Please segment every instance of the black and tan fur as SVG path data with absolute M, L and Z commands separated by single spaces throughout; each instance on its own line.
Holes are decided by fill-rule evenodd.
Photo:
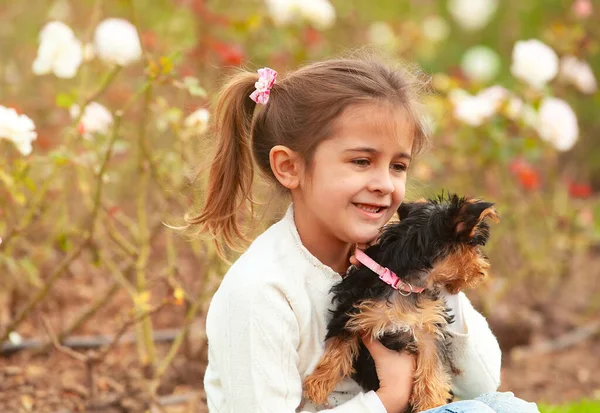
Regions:
M 377 275 L 364 266 L 351 269 L 345 278 L 332 289 L 337 306 L 328 325 L 324 354 L 313 372 L 304 382 L 304 395 L 318 404 L 325 404 L 328 396 L 344 377 L 350 376 L 366 390 L 378 390 L 379 384 L 373 360 L 360 337 L 366 334 L 378 339 L 388 348 L 418 354 L 409 411 L 419 412 L 445 404 L 452 399 L 450 385 L 451 377 L 461 373 L 453 364 L 451 337 L 447 325 L 453 321 L 440 294 L 442 286 L 452 293 L 477 286 L 487 275 L 490 263 L 481 250 L 489 238 L 489 226 L 484 220 L 487 216 L 497 222 L 499 216 L 491 203 L 450 195 L 434 199 L 402 204 L 398 210 L 400 221 L 385 226 L 376 245 L 368 248 L 365 252 L 381 265 L 389 268 L 403 280 L 416 287 L 426 287 L 422 293 L 403 296 L 379 279 Z

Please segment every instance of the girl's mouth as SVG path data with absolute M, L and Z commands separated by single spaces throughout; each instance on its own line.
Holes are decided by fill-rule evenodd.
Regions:
M 359 209 L 370 215 L 368 216 L 379 217 L 382 213 L 387 207 L 375 205 L 365 204 L 355 203 L 354 205 Z

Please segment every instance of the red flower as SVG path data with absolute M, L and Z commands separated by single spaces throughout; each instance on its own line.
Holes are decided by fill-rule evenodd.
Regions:
M 240 66 L 245 57 L 244 51 L 242 49 L 240 45 L 232 45 L 225 43 L 215 41 L 212 46 L 220 60 L 222 65 L 227 66 Z
M 568 182 L 568 188 L 570 196 L 574 198 L 587 198 L 591 196 L 592 192 L 591 186 L 587 184 L 583 184 L 572 182 Z
M 308 47 L 313 47 L 318 45 L 322 43 L 323 37 L 321 33 L 317 30 L 311 27 L 308 27 L 304 30 L 303 34 L 304 40 L 306 43 Z
M 530 164 L 523 160 L 514 160 L 510 165 L 510 170 L 515 176 L 522 187 L 527 190 L 535 190 L 539 188 L 541 184 L 541 179 L 539 174 L 535 168 Z

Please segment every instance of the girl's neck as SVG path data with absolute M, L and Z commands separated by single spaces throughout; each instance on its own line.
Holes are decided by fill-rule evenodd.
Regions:
M 322 263 L 328 266 L 341 275 L 344 275 L 349 266 L 349 260 L 352 244 L 343 242 L 323 236 L 318 230 L 318 224 L 306 218 L 306 215 L 295 213 L 295 224 L 302 243 L 306 249 Z

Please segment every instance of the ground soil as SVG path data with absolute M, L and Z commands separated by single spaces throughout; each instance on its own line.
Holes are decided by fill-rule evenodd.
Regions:
M 160 400 L 165 404 L 174 403 L 162 409 L 167 413 L 207 412 L 202 386 L 206 360 L 206 348 L 202 337 L 203 317 L 199 317 L 192 327 L 192 333 L 167 371 L 155 399 L 149 396 L 145 379 L 149 372 L 139 364 L 134 343 L 119 345 L 101 362 L 90 369 L 86 363 L 51 347 L 48 352 L 23 351 L 0 358 L 0 413 L 11 412 L 67 413 L 72 412 L 129 412 L 160 411 L 150 408 L 152 401 Z M 590 313 L 590 308 L 599 308 L 594 303 L 600 290 L 600 253 L 586 258 L 573 270 L 578 272 L 568 279 L 554 298 L 553 304 L 542 307 L 532 305 L 527 293 L 518 291 L 504 297 L 502 302 L 488 319 L 503 348 L 502 390 L 511 391 L 524 399 L 547 403 L 560 403 L 588 398 L 600 399 L 600 334 L 596 334 L 564 349 L 548 353 L 533 353 L 521 358 L 512 357 L 517 348 L 547 341 L 556 341 L 574 329 L 598 319 L 596 314 Z M 55 297 L 60 297 L 42 306 L 21 328 L 24 336 L 47 338 L 41 318 L 49 320 L 51 325 L 58 330 L 66 324 L 66 318 L 105 286 L 89 284 L 74 296 L 72 286 L 75 281 L 66 279 L 56 286 Z M 110 334 L 117 330 L 119 309 L 130 305 L 128 296 L 119 293 L 113 301 L 76 333 L 83 335 Z M 183 323 L 185 309 L 175 306 L 167 306 L 152 318 L 157 329 L 177 327 Z M 164 355 L 168 349 L 168 344 L 158 344 L 158 355 Z M 94 386 L 90 386 L 90 370 L 93 374 Z M 476 307 L 482 303 L 473 300 Z

